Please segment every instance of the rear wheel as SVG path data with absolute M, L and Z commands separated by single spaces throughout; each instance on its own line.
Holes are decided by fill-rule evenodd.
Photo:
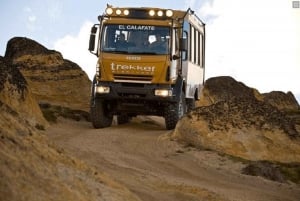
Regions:
M 182 116 L 186 113 L 186 104 L 185 100 L 184 93 L 182 92 L 179 99 L 176 103 L 172 103 L 168 104 L 165 108 L 164 115 L 166 127 L 167 130 L 170 130 L 175 128 L 177 123 Z
M 105 101 L 99 100 L 95 100 L 94 104 L 91 107 L 91 112 L 90 110 L 91 117 L 91 121 L 94 128 L 103 128 L 111 126 L 113 118 L 113 116 L 108 114 L 108 106 L 109 105 L 105 104 Z

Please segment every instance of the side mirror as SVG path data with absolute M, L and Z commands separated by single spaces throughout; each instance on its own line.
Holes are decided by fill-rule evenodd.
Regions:
M 96 34 L 98 29 L 95 25 L 91 28 L 91 33 L 94 34 Z
M 95 40 L 96 36 L 91 34 L 90 37 L 89 42 L 89 46 L 88 50 L 90 51 L 94 51 L 95 49 Z
M 96 36 L 97 30 L 98 30 L 96 26 L 94 26 L 91 28 L 91 32 L 89 42 L 89 46 L 88 50 L 92 52 L 95 51 L 95 46 Z

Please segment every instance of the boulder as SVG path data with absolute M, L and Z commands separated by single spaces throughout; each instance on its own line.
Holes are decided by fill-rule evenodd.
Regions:
M 200 99 L 200 101 L 196 104 L 199 106 L 206 106 L 225 100 L 229 100 L 233 98 L 240 98 L 238 97 L 249 99 L 254 99 L 263 100 L 263 96 L 255 89 L 247 86 L 243 83 L 241 82 L 237 82 L 236 80 L 229 76 L 221 76 L 219 77 L 214 77 L 207 80 L 206 81 L 204 87 L 201 92 Z
M 173 138 L 188 144 L 201 148 L 213 150 L 249 160 L 263 160 L 283 162 L 300 162 L 300 136 L 296 128 L 295 121 L 277 108 L 266 102 L 257 99 L 262 99 L 258 92 L 237 81 L 232 78 L 225 77 L 209 79 L 205 84 L 203 91 L 209 97 L 206 97 L 206 106 L 199 107 L 194 110 L 182 118 L 178 123 L 172 136 Z
M 290 92 L 285 93 L 280 91 L 271 91 L 273 92 L 261 94 L 263 95 L 263 101 L 264 101 L 272 105 L 280 110 L 289 111 L 296 111 L 300 109 L 300 107 L 294 95 Z
M 16 37 L 8 41 L 5 56 L 6 60 L 11 63 L 12 67 L 20 70 L 26 80 L 38 102 L 42 104 L 48 103 L 48 104 L 71 108 L 71 109 L 89 111 L 90 91 L 91 82 L 86 73 L 76 64 L 63 58 L 60 52 L 49 50 L 35 41 L 27 38 L 20 37 Z
M 34 98 L 30 89 L 25 79 L 18 69 L 14 68 L 8 64 L 3 57 L 0 57 L 0 102 L 1 118 L 3 118 L 0 122 L 0 126 L 4 131 L 7 127 L 18 127 L 18 125 L 23 126 L 20 122 L 26 121 L 26 125 L 25 127 L 29 130 L 36 127 L 41 128 L 46 128 L 48 125 L 47 121 L 45 120 L 38 104 Z M 7 124 L 5 117 L 5 113 L 15 114 L 14 123 L 11 125 Z

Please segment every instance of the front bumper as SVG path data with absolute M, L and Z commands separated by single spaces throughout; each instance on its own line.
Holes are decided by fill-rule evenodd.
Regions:
M 171 102 L 175 101 L 175 95 L 174 90 L 171 85 L 151 84 L 131 83 L 101 82 L 97 82 L 94 87 L 94 97 L 99 98 L 103 100 L 136 100 L 137 102 L 142 101 L 152 101 L 167 102 Z

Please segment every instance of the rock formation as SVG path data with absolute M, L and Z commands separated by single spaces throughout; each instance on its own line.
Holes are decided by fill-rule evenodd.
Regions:
M 207 106 L 216 103 L 220 101 L 227 100 L 234 98 L 238 98 L 253 99 L 263 100 L 263 96 L 255 89 L 247 87 L 246 85 L 241 82 L 238 82 L 231 77 L 227 76 L 224 76 L 220 77 L 216 77 L 208 79 L 205 83 L 205 87 L 202 89 L 201 94 L 200 101 L 196 104 L 199 106 Z
M 63 59 L 62 55 L 58 52 L 53 50 L 49 50 L 40 44 L 28 38 L 16 37 L 8 41 L 7 47 L 5 55 L 6 60 L 12 64 L 13 68 L 18 68 L 24 76 L 34 95 L 38 102 L 43 104 L 47 103 L 53 105 L 57 105 L 77 110 L 81 110 L 88 111 L 90 98 L 90 88 L 91 82 L 84 71 L 76 64 L 68 60 Z
M 199 106 L 207 106 L 216 103 L 220 101 L 227 100 L 234 98 L 257 99 L 255 100 L 263 101 L 270 104 L 280 110 L 290 111 L 291 110 L 299 110 L 300 107 L 294 95 L 290 92 L 286 93 L 279 91 L 273 91 L 269 93 L 260 94 L 258 90 L 251 88 L 247 86 L 241 82 L 237 82 L 236 80 L 231 77 L 227 76 L 222 76 L 220 77 L 214 77 L 209 79 L 205 82 L 205 86 L 201 92 L 201 96 L 200 101 L 196 104 Z
M 220 152 L 250 160 L 266 160 L 282 162 L 300 162 L 300 135 L 296 129 L 295 122 L 278 109 L 270 104 L 263 101 L 262 96 L 255 90 L 229 77 L 210 78 L 205 84 L 203 91 L 206 101 L 201 102 L 208 106 L 198 107 L 179 121 L 173 134 L 173 137 L 186 143 L 202 148 L 215 150 Z
M 292 111 L 299 110 L 300 108 L 300 107 L 294 95 L 290 92 L 285 93 L 280 91 L 271 91 L 273 92 L 263 94 L 263 100 L 268 103 L 272 105 L 280 110 L 288 111 Z
M 26 81 L 18 69 L 12 68 L 6 61 L 3 57 L 0 57 L 0 102 L 1 116 L 2 120 L 0 121 L 1 129 L 4 130 L 8 127 L 13 128 L 19 126 L 20 121 L 24 121 L 26 124 L 24 129 L 28 129 L 36 127 L 47 127 L 48 125 L 47 121 L 44 118 L 38 105 L 36 101 L 32 96 L 31 90 L 28 87 Z M 5 115 L 7 113 L 16 117 L 11 120 L 15 121 L 11 125 L 6 122 L 10 117 Z M 21 123 L 20 126 L 24 126 Z M 4 119 L 9 118 L 6 120 Z
M 55 148 L 43 134 L 39 130 L 45 129 L 47 123 L 43 117 L 38 105 L 31 93 L 26 80 L 15 66 L 11 66 L 3 57 L 0 57 L 0 164 L 0 197 L 2 201 L 12 201 L 45 200 L 54 201 L 77 200 L 81 201 L 92 200 L 133 200 L 140 200 L 127 189 L 104 174 L 99 172 L 76 159 L 68 156 L 60 149 Z

